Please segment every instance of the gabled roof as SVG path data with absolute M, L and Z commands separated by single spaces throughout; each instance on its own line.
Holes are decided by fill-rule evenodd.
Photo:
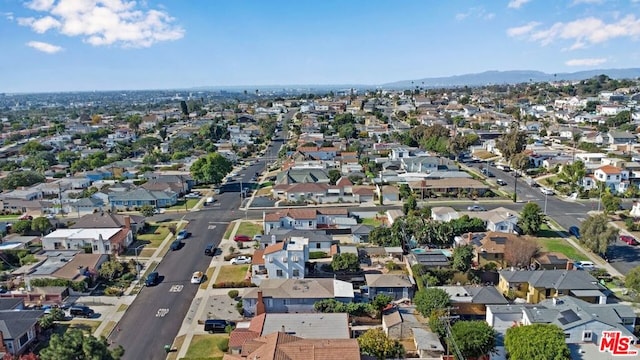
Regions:
M 0 330 L 5 340 L 17 339 L 23 335 L 36 324 L 38 320 L 45 312 L 41 310 L 25 310 L 15 311 L 12 310 L 8 311 L 0 311 Z
M 597 169 L 608 175 L 620 174 L 621 173 L 621 169 L 617 167 L 610 165 L 605 165 Z
M 539 270 L 535 271 L 499 271 L 500 276 L 510 283 L 527 283 L 531 286 L 538 288 L 554 289 L 559 290 L 602 290 L 603 288 L 593 276 L 586 271 L 570 270 Z
M 119 228 L 124 227 L 126 223 L 125 218 L 128 216 L 132 224 L 140 224 L 144 222 L 144 217 L 135 215 L 124 215 L 106 212 L 97 212 L 99 213 L 88 214 L 78 219 L 70 228 L 74 229 L 81 228 Z
M 263 297 L 290 299 L 297 298 L 305 299 L 309 298 L 314 299 L 322 299 L 339 297 L 342 298 L 354 298 L 353 286 L 350 283 L 334 279 L 328 279 L 320 278 L 318 279 L 266 279 L 262 281 L 259 288 L 253 288 L 246 293 L 243 297 L 248 299 L 257 298 L 258 291 L 263 291 Z
M 370 287 L 398 288 L 405 288 L 412 287 L 413 285 L 407 276 L 403 275 L 391 274 L 365 274 L 366 283 Z

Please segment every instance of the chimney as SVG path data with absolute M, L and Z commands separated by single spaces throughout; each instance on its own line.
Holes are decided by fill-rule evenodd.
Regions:
M 558 299 L 555 297 L 553 297 L 552 300 L 552 302 L 554 306 L 557 306 L 558 302 Z
M 281 331 L 282 333 L 286 333 L 285 327 L 283 324 L 281 327 Z
M 571 261 L 567 261 L 566 266 L 566 270 L 573 270 L 573 263 Z
M 271 244 L 276 244 L 276 237 L 275 235 L 271 235 Z
M 258 291 L 258 295 L 256 306 L 256 316 L 266 313 L 266 309 L 265 304 L 263 299 L 263 295 L 262 291 Z
M 131 223 L 130 216 L 125 216 L 124 219 L 125 224 L 125 228 L 131 229 Z

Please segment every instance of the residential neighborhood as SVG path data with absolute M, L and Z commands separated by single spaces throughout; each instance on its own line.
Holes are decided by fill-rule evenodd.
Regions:
M 129 100 L 117 100 L 107 92 L 99 99 L 110 106 L 95 106 L 97 94 L 88 95 L 81 106 L 68 93 L 30 99 L 27 95 L 0 95 L 3 146 L 0 150 L 0 254 L 2 277 L 0 296 L 0 354 L 17 357 L 41 353 L 77 330 L 126 358 L 299 359 L 419 358 L 424 359 L 512 359 L 516 344 L 527 344 L 519 329 L 535 326 L 556 335 L 534 339 L 553 342 L 563 359 L 607 359 L 618 350 L 608 341 L 612 333 L 628 342 L 628 355 L 638 351 L 640 300 L 640 170 L 638 81 L 599 76 L 579 81 L 556 81 L 448 89 L 354 89 L 309 93 L 268 91 L 232 95 L 220 92 L 133 92 Z M 477 335 L 490 340 L 475 348 L 462 339 Z M 136 334 L 163 329 L 157 338 L 141 340 Z M 150 98 L 161 99 L 143 109 L 133 104 Z

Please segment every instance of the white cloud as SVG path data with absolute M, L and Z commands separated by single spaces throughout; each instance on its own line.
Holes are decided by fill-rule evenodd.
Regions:
M 11 12 L 1 12 L 0 15 L 6 18 L 7 20 L 12 21 L 14 20 L 14 14 Z
M 50 54 L 54 54 L 63 50 L 63 48 L 59 46 L 43 42 L 35 41 L 31 41 L 26 44 L 26 45 L 39 51 L 44 52 Z
M 517 9 L 524 5 L 525 4 L 531 1 L 532 0 L 510 0 L 508 4 L 508 8 L 512 8 Z
M 572 5 L 587 4 L 601 4 L 605 2 L 605 0 L 573 0 Z
M 576 67 L 585 66 L 595 66 L 600 65 L 608 61 L 604 58 L 584 58 L 582 59 L 572 59 L 565 62 L 565 65 L 570 66 L 578 66 Z
M 544 46 L 548 45 L 558 40 L 564 40 L 573 42 L 568 49 L 572 50 L 584 48 L 588 46 L 605 42 L 617 38 L 623 38 L 627 37 L 636 40 L 640 35 L 640 19 L 636 19 L 634 15 L 630 15 L 611 23 L 606 23 L 602 20 L 594 17 L 590 17 L 579 19 L 566 23 L 558 22 L 547 28 L 534 31 L 527 28 L 528 24 L 522 27 L 508 29 L 507 32 L 510 36 L 520 36 L 527 35 L 529 40 L 537 42 Z
M 507 35 L 511 37 L 517 37 L 526 35 L 532 32 L 536 27 L 540 25 L 540 23 L 538 22 L 532 21 L 522 26 L 516 27 L 511 28 L 507 29 Z
M 80 37 L 86 42 L 95 46 L 103 46 L 114 45 L 124 47 L 148 47 L 158 42 L 176 40 L 184 37 L 184 29 L 174 24 L 175 19 L 170 16 L 166 11 L 153 9 L 143 10 L 135 1 L 117 0 L 33 0 L 25 5 L 32 10 L 47 13 L 42 18 L 18 18 L 18 23 L 23 26 L 27 26 L 37 33 L 44 33 L 50 30 L 55 30 L 64 35 L 75 37 Z
M 491 20 L 495 17 L 495 13 L 489 13 L 482 7 L 472 7 L 465 12 L 456 14 L 454 18 L 458 21 L 461 21 L 471 17 L 474 18 L 478 18 L 484 20 Z

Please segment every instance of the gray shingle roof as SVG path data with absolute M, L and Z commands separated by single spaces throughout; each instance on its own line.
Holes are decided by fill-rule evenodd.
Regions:
M 598 284 L 597 279 L 595 278 L 586 271 L 568 270 L 539 270 L 537 271 L 500 271 L 499 273 L 508 283 L 527 283 L 537 288 L 544 288 L 560 290 L 601 290 L 602 286 Z
M 0 330 L 3 334 L 5 340 L 10 339 L 16 339 L 24 334 L 37 323 L 38 319 L 44 314 L 44 311 L 38 310 L 21 310 L 19 311 L 0 311 Z

